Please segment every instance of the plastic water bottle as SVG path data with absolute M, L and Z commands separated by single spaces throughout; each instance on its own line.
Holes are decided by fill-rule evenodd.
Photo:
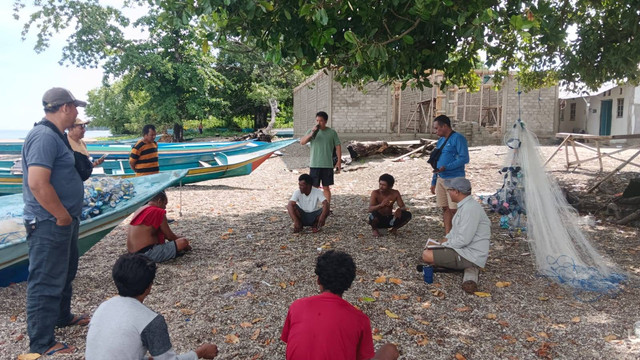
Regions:
M 425 283 L 432 284 L 433 282 L 433 267 L 429 265 L 423 265 L 423 281 L 424 279 Z
M 640 321 L 636 321 L 634 325 L 634 333 L 637 338 L 640 338 Z

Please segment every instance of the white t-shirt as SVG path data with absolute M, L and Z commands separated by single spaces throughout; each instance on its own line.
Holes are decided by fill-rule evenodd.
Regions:
M 302 210 L 306 212 L 312 212 L 323 206 L 321 205 L 326 199 L 323 193 L 323 191 L 317 188 L 312 188 L 310 193 L 307 195 L 303 194 L 299 189 L 294 192 L 290 200 L 291 201 L 295 201 Z

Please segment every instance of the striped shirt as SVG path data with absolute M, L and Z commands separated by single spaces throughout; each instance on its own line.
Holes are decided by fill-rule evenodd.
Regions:
M 159 172 L 158 153 L 158 147 L 156 142 L 146 143 L 142 140 L 139 140 L 132 149 L 130 153 L 130 163 L 132 159 L 134 163 L 133 171 L 140 175 L 145 175 Z

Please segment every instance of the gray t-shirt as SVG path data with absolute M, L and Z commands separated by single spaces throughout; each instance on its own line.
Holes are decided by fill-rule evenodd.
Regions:
M 42 207 L 34 197 L 28 185 L 29 166 L 37 166 L 47 168 L 51 170 L 50 182 L 63 205 L 72 217 L 80 217 L 82 208 L 84 195 L 83 183 L 75 167 L 75 161 L 73 153 L 53 130 L 43 125 L 36 125 L 28 134 L 24 142 L 22 152 L 23 186 L 24 216 L 25 220 L 55 220 L 55 217 Z
M 156 360 L 198 360 L 197 354 L 193 351 L 178 356 L 173 349 L 170 340 L 167 325 L 163 317 L 148 308 L 135 298 L 116 296 L 101 304 L 92 316 L 88 330 L 85 355 L 86 360 L 135 360 L 146 359 L 147 352 Z

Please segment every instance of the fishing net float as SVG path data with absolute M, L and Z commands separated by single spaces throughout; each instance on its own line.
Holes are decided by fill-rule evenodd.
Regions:
M 500 172 L 504 177 L 504 184 L 497 192 L 486 200 L 491 210 L 502 215 L 500 225 L 511 232 L 526 231 L 528 244 L 535 259 L 535 265 L 540 275 L 560 284 L 568 285 L 576 290 L 574 295 L 581 300 L 594 300 L 605 294 L 613 296 L 620 292 L 621 284 L 627 277 L 619 271 L 616 265 L 597 251 L 581 228 L 582 220 L 579 214 L 567 201 L 557 182 L 544 169 L 542 156 L 539 152 L 539 143 L 535 134 L 528 130 L 524 122 L 519 117 L 505 140 L 508 150 L 504 165 Z M 526 217 L 526 222 L 522 221 L 522 217 Z

